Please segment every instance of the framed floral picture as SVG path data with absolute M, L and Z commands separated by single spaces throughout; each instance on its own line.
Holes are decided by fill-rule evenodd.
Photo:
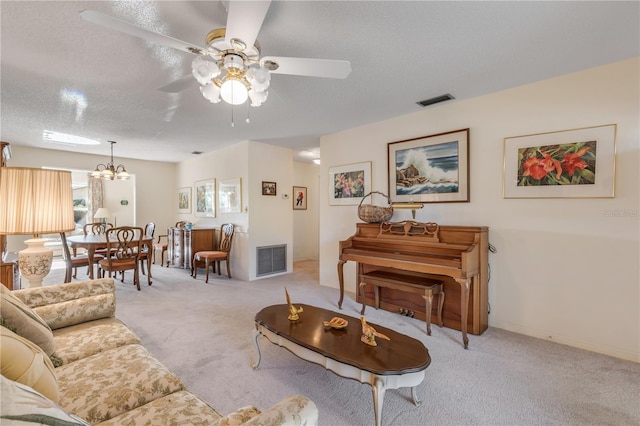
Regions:
M 242 206 L 241 177 L 232 179 L 220 181 L 218 191 L 218 211 L 221 213 L 237 213 L 241 212 Z
M 307 210 L 307 187 L 295 186 L 293 188 L 293 198 L 292 196 L 293 208 L 295 210 Z
M 469 128 L 454 131 L 394 142 L 388 143 L 388 181 L 389 195 L 392 202 L 407 203 L 460 202 L 469 202 Z
M 178 188 L 177 197 L 178 213 L 187 214 L 191 213 L 191 187 L 184 187 L 182 188 Z
M 195 214 L 196 217 L 215 217 L 216 213 L 215 204 L 215 194 L 216 182 L 214 178 L 210 179 L 197 181 L 194 184 L 195 202 L 194 200 Z
M 614 198 L 615 142 L 617 125 L 611 124 L 599 126 L 504 138 L 503 198 Z
M 371 191 L 371 162 L 364 162 L 332 167 L 329 168 L 329 205 L 355 205 L 359 204 L 364 196 L 368 195 Z

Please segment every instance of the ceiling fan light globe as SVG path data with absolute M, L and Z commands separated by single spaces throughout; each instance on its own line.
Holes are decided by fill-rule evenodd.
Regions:
M 255 80 L 260 83 L 263 84 L 268 84 L 270 81 L 270 74 L 268 70 L 264 67 L 261 67 L 256 70 L 255 75 Z
M 262 67 L 256 64 L 252 64 L 247 70 L 247 78 L 264 83 L 270 81 L 270 74 L 268 70 L 263 66 Z
M 265 92 L 269 87 L 269 82 L 264 83 L 254 82 L 250 82 L 251 86 L 252 89 L 261 92 Z
M 263 67 L 253 66 L 248 69 L 246 76 L 247 80 L 250 83 L 252 88 L 259 91 L 264 91 L 268 89 L 270 82 L 270 73 Z
M 213 103 L 218 103 L 220 100 L 220 89 L 214 82 L 210 82 L 204 85 L 199 88 L 204 98 Z
M 195 79 L 202 85 L 204 85 L 220 74 L 220 69 L 216 63 L 211 61 L 206 60 L 201 57 L 196 57 L 192 62 L 192 73 Z
M 239 105 L 247 101 L 248 95 L 247 87 L 240 81 L 234 78 L 230 78 L 225 81 L 222 85 L 220 89 L 220 94 L 223 100 L 228 103 L 234 105 Z
M 268 95 L 268 91 L 258 91 L 253 89 L 248 92 L 249 97 L 252 101 L 251 106 L 256 107 L 258 107 L 262 105 L 266 100 Z

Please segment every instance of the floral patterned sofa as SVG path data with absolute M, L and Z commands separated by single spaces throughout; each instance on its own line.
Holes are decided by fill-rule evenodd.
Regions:
M 318 413 L 315 404 L 304 396 L 290 396 L 264 412 L 251 405 L 224 416 L 185 388 L 182 382 L 143 347 L 139 338 L 123 323 L 115 317 L 115 285 L 112 278 L 10 291 L 0 284 L 0 317 L 2 337 L 0 342 L 1 394 L 0 425 L 50 424 L 77 425 L 95 424 L 106 425 L 209 425 L 217 426 L 238 425 L 317 425 Z

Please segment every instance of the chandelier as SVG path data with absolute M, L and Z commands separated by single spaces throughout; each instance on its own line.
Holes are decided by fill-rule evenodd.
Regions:
M 205 99 L 217 104 L 221 99 L 232 105 L 240 105 L 250 99 L 252 106 L 257 107 L 267 100 L 270 79 L 270 70 L 276 69 L 278 65 L 271 61 L 259 62 L 259 46 L 257 42 L 250 50 L 242 41 L 235 39 L 231 40 L 232 49 L 220 50 L 219 46 L 225 35 L 225 29 L 218 29 L 210 32 L 206 40 L 212 60 L 199 56 L 192 61 L 192 74 L 201 86 L 200 90 Z
M 113 155 L 113 145 L 117 142 L 113 141 L 108 141 L 111 145 L 111 160 L 106 164 L 98 164 L 95 169 L 91 174 L 91 176 L 97 178 L 101 177 L 106 179 L 113 180 L 116 178 L 120 180 L 126 180 L 130 179 L 130 176 L 125 169 L 124 165 L 120 164 L 118 166 L 114 166 Z

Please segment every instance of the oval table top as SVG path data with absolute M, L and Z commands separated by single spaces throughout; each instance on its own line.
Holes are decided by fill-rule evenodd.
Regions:
M 377 338 L 377 346 L 369 346 L 361 341 L 362 329 L 360 319 L 344 315 L 340 313 L 305 304 L 294 304 L 295 308 L 300 306 L 304 309 L 299 315 L 300 319 L 292 322 L 288 318 L 289 310 L 287 304 L 267 306 L 255 315 L 255 322 L 274 333 L 280 335 L 297 344 L 339 362 L 379 375 L 405 374 L 425 370 L 431 361 L 427 348 L 418 340 L 379 325 L 369 323 L 376 331 L 390 337 L 389 341 Z M 348 320 L 348 326 L 342 329 L 335 329 L 324 325 L 323 321 L 329 321 L 336 316 Z

